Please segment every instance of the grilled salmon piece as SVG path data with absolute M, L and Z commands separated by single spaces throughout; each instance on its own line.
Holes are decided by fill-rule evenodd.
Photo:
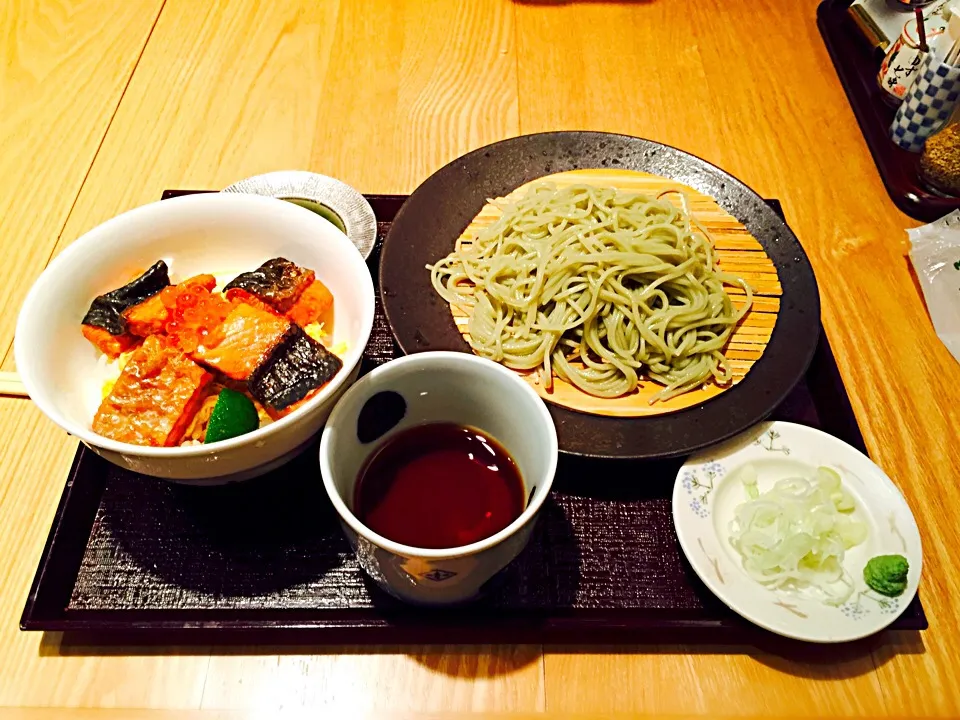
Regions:
M 338 373 L 343 365 L 342 360 L 304 332 L 300 326 L 294 324 L 279 343 L 256 369 L 251 376 L 247 386 L 250 392 L 272 418 L 277 419 L 296 409 Z
M 102 436 L 121 442 L 146 446 L 175 446 L 180 442 L 188 426 L 204 400 L 206 391 L 213 379 L 213 375 L 155 335 L 145 339 L 143 343 L 130 357 L 114 387 L 101 404 L 93 420 L 93 430 Z
M 245 303 L 236 303 L 220 326 L 206 337 L 201 345 L 190 354 L 193 359 L 235 380 L 246 381 L 254 371 L 281 341 L 292 326 L 288 319 Z
M 122 314 L 127 309 L 146 300 L 160 292 L 169 285 L 168 269 L 164 261 L 158 261 L 145 272 L 125 285 L 94 299 L 82 321 L 83 325 L 103 328 L 118 336 L 127 330 Z
M 308 394 L 301 399 L 280 409 L 272 406 L 264 407 L 264 410 L 271 419 L 276 421 L 294 412 L 309 402 L 315 395 L 321 391 L 322 386 L 309 391 Z
M 226 291 L 225 296 L 229 301 L 235 304 L 239 303 L 243 303 L 265 311 L 271 314 L 282 317 L 283 313 L 279 312 L 275 308 L 258 297 L 245 290 L 237 288 L 233 288 Z
M 123 312 L 123 316 L 126 321 L 128 332 L 133 335 L 143 337 L 164 332 L 164 328 L 170 317 L 170 311 L 164 304 L 159 294 L 129 308 Z
M 129 350 L 139 342 L 140 338 L 126 332 L 114 335 L 104 328 L 86 324 L 82 326 L 82 335 L 99 350 L 110 358 L 115 359 L 121 354 Z
M 327 287 L 318 280 L 314 280 L 304 291 L 286 313 L 293 322 L 303 327 L 315 322 L 323 321 L 327 327 L 328 332 L 332 319 L 332 310 L 334 302 L 334 297 Z
M 110 358 L 115 358 L 135 345 L 139 340 L 129 329 L 124 314 L 126 310 L 155 296 L 169 285 L 168 269 L 164 261 L 158 261 L 145 272 L 125 285 L 95 298 L 82 320 L 82 331 L 85 338 Z
M 286 312 L 315 279 L 314 271 L 300 267 L 285 258 L 279 257 L 267 261 L 254 271 L 243 273 L 225 286 L 225 294 L 228 299 L 233 299 L 235 290 L 242 290 L 252 294 L 282 313 Z

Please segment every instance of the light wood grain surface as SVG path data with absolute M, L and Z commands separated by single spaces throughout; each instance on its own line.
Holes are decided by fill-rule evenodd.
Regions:
M 3 63 L 0 67 L 0 243 L 0 342 L 5 372 L 14 369 L 10 348 L 16 310 L 31 282 L 57 251 L 111 215 L 157 199 L 164 187 L 220 187 L 258 172 L 297 167 L 336 175 L 366 192 L 409 192 L 433 170 L 471 148 L 523 132 L 575 128 L 626 132 L 679 146 L 727 169 L 764 195 L 780 199 L 816 270 L 823 299 L 823 318 L 871 454 L 903 490 L 920 523 L 926 557 L 921 593 L 932 628 L 922 635 L 893 633 L 847 648 L 657 646 L 577 648 L 541 647 L 267 648 L 98 648 L 63 643 L 61 637 L 19 633 L 17 623 L 76 444 L 23 399 L 0 398 L 3 468 L 0 479 L 0 677 L 0 717 L 248 717 L 298 711 L 558 713 L 626 712 L 719 715 L 950 715 L 960 713 L 960 619 L 958 547 L 960 457 L 953 448 L 960 421 L 960 368 L 936 338 L 903 253 L 903 228 L 915 225 L 889 202 L 815 28 L 815 0 L 562 2 L 527 0 L 296 0 L 14 1 L 0 3 Z
M 12 341 L 17 311 L 32 282 L 45 267 L 113 117 L 162 6 L 162 0 L 138 0 L 134 3 L 115 3 L 91 0 L 6 0 L 0 4 L 0 120 L 0 255 L 4 263 L 3 282 L 0 286 L 0 341 L 5 351 Z

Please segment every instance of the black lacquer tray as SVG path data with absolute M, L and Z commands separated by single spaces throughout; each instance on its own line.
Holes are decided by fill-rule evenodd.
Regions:
M 486 598 L 466 607 L 440 610 L 409 607 L 389 598 L 370 583 L 355 563 L 322 487 L 314 448 L 283 468 L 255 481 L 213 488 L 184 487 L 120 470 L 81 446 L 74 461 L 21 620 L 22 630 L 67 631 L 102 641 L 338 643 L 567 643 L 762 642 L 771 635 L 737 617 L 710 593 L 685 562 L 672 525 L 670 494 L 681 459 L 665 461 L 600 460 L 562 455 L 555 484 L 529 546 L 490 586 Z M 863 450 L 863 443 L 826 338 L 822 336 L 809 372 L 771 417 L 816 426 Z M 397 351 L 378 300 L 377 314 L 362 372 L 392 359 Z M 381 240 L 404 200 L 404 196 L 368 196 L 379 221 L 378 244 L 369 260 L 375 279 Z M 909 630 L 926 629 L 927 622 L 918 596 L 890 627 Z
M 897 109 L 887 103 L 876 80 L 884 52 L 869 46 L 848 13 L 852 0 L 823 0 L 817 8 L 817 24 L 836 71 L 889 196 L 900 210 L 915 219 L 929 222 L 960 208 L 960 198 L 943 196 L 925 187 L 920 177 L 919 154 L 903 150 L 890 140 L 889 130 Z

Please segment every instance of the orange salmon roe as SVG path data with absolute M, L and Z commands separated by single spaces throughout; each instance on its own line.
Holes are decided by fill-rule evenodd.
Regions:
M 218 330 L 231 309 L 231 304 L 218 294 L 212 293 L 208 283 L 199 283 L 189 280 L 174 287 L 168 287 L 162 291 L 161 301 L 172 310 L 171 317 L 165 328 L 173 344 L 185 352 L 193 352 L 202 344 L 215 344 L 219 343 Z

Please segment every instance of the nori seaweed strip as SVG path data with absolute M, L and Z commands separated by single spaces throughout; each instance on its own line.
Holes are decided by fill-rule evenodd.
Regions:
M 112 335 L 120 335 L 126 332 L 127 324 L 123 314 L 125 310 L 144 301 L 158 293 L 170 284 L 167 265 L 161 259 L 140 276 L 124 286 L 95 298 L 83 319 L 81 324 L 104 328 Z
M 342 360 L 304 332 L 298 325 L 292 324 L 291 328 L 252 374 L 248 381 L 248 390 L 265 407 L 281 410 L 303 399 L 312 391 L 327 382 L 342 368 Z
M 241 289 L 284 311 L 293 304 L 315 277 L 314 272 L 300 267 L 285 258 L 279 257 L 267 261 L 254 271 L 242 273 L 224 287 L 225 292 L 234 289 Z

